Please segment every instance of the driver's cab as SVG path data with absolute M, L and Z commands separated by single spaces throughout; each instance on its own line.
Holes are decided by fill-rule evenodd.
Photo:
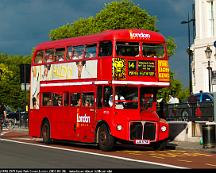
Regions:
M 140 90 L 140 106 L 141 110 L 152 110 L 156 111 L 156 91 L 152 89 L 141 87 Z
M 155 89 L 148 88 L 144 87 L 140 87 L 131 85 L 132 86 L 127 85 L 127 86 L 120 85 L 116 86 L 108 85 L 106 86 L 99 86 L 98 89 L 98 95 L 97 93 L 98 101 L 98 108 L 103 107 L 119 109 L 132 109 L 137 110 L 139 107 L 143 110 L 152 109 L 152 110 L 156 110 L 156 93 Z M 140 106 L 139 105 L 140 102 Z

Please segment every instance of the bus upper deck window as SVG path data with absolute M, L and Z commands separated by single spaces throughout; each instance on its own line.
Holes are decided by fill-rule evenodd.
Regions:
M 72 60 L 74 55 L 74 48 L 72 46 L 68 46 L 70 47 L 67 47 L 67 54 L 66 59 L 68 60 Z
M 84 56 L 85 52 L 85 48 L 82 44 L 81 46 L 77 46 L 73 47 L 73 51 L 74 51 L 73 55 L 73 59 L 75 60 L 78 59 L 82 59 Z
M 58 48 L 60 49 L 56 49 L 55 56 L 56 61 L 64 61 L 64 58 L 65 48 Z
M 116 52 L 117 56 L 132 56 L 136 57 L 139 56 L 139 43 L 137 42 L 116 42 Z
M 99 45 L 99 56 L 111 56 L 112 54 L 112 42 L 110 41 L 106 41 L 104 42 L 100 42 Z
M 146 43 L 142 45 L 143 56 L 146 57 L 161 58 L 165 57 L 164 56 L 164 46 L 161 44 L 146 44 Z
M 86 48 L 85 52 L 86 50 L 85 54 L 85 58 L 91 58 L 96 57 L 96 46 L 98 45 L 95 44 L 93 45 L 87 45 Z
M 36 54 L 34 61 L 35 64 L 41 64 L 43 59 L 43 51 L 38 51 Z

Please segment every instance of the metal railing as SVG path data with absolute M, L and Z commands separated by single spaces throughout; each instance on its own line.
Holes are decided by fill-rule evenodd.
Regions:
M 26 112 L 19 112 L 19 116 L 18 119 L 14 117 L 15 118 L 8 118 L 4 119 L 2 114 L 1 116 L 0 114 L 0 122 L 2 126 L 3 129 L 12 129 L 16 127 L 19 128 L 28 128 L 28 113 Z
M 206 102 L 202 103 L 187 103 L 169 104 L 164 104 L 163 106 L 159 106 L 157 107 L 157 111 L 160 117 L 165 119 L 168 121 L 214 121 L 214 106 L 212 102 Z
M 28 128 L 28 112 L 20 112 L 19 115 L 19 122 L 17 122 L 17 126 L 19 127 L 23 127 Z

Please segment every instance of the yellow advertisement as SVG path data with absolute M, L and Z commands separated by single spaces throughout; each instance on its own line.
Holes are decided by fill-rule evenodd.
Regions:
M 126 64 L 125 59 L 121 58 L 114 58 L 112 64 L 113 68 L 112 72 L 113 70 L 113 79 L 116 80 L 122 80 L 126 79 Z
M 158 77 L 159 81 L 170 81 L 170 73 L 169 69 L 168 60 L 158 60 Z
M 30 108 L 33 109 L 39 109 L 39 102 L 40 82 L 43 81 L 61 80 L 76 79 L 80 79 L 97 78 L 97 60 L 91 60 L 87 61 L 80 61 L 67 63 L 55 64 L 48 64 L 37 66 L 32 66 L 31 79 L 31 95 Z

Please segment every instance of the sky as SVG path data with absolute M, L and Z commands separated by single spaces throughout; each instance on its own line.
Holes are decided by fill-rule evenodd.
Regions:
M 100 10 L 104 8 L 104 3 L 112 2 L 114 0 L 0 0 L 0 52 L 9 54 L 10 55 L 30 55 L 33 47 L 35 47 L 38 43 L 49 40 L 48 34 L 51 30 L 63 25 L 74 22 L 80 18 L 87 18 L 90 16 L 95 16 Z M 170 36 L 174 38 L 177 46 L 175 55 L 171 56 L 169 60 L 171 71 L 175 73 L 175 78 L 181 81 L 184 87 L 189 87 L 188 80 L 188 56 L 185 49 L 188 47 L 188 34 L 187 25 L 182 25 L 180 21 L 187 20 L 188 12 L 191 15 L 193 0 L 133 0 L 134 4 L 144 9 L 151 15 L 157 17 L 157 27 L 159 30 L 166 38 Z

